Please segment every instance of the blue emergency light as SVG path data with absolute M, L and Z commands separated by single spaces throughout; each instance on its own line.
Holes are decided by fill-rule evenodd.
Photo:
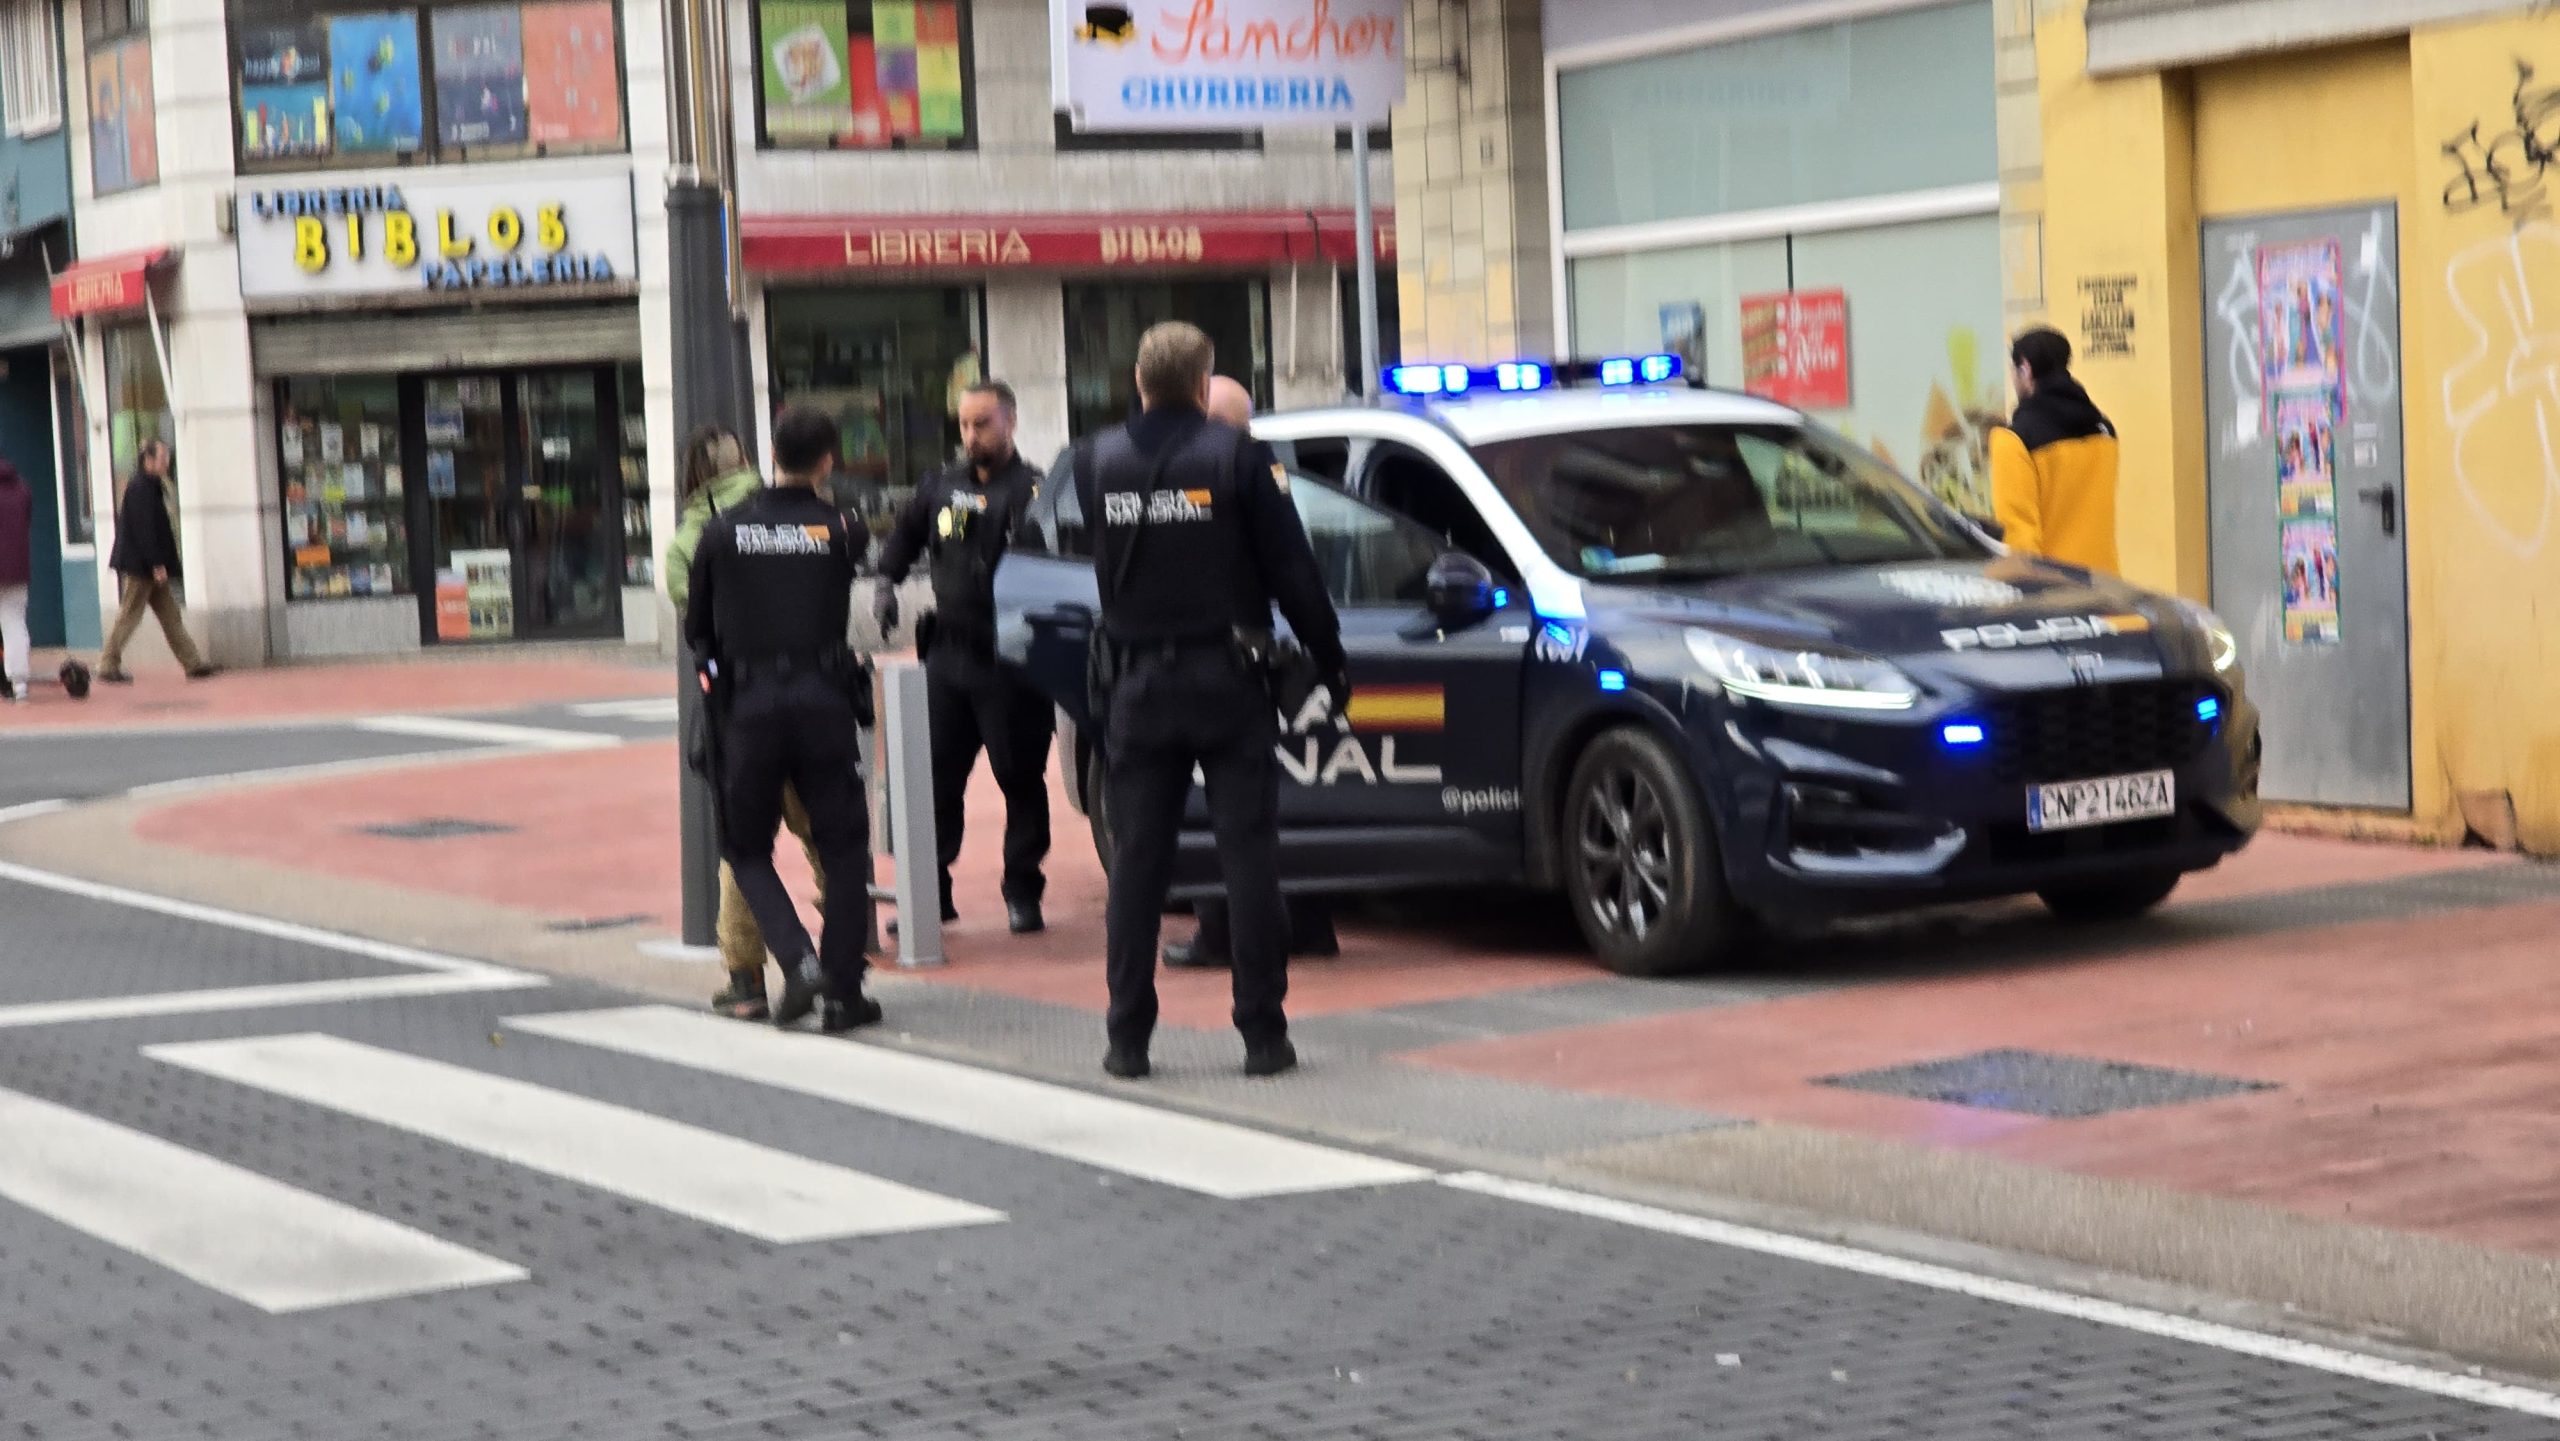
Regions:
M 1987 739 L 1987 729 L 1978 723 L 1962 722 L 1952 722 L 1944 725 L 1941 732 L 1944 743 L 1953 748 L 1969 748 L 1983 745 Z
M 1623 692 L 1627 687 L 1627 679 L 1622 671 L 1614 669 L 1603 669 L 1598 672 L 1598 685 L 1603 692 Z
M 2222 707 L 2218 698 L 2207 697 L 2199 700 L 2196 704 L 2196 714 L 2200 723 L 2212 724 L 2220 718 Z
M 1514 360 L 1481 367 L 1452 364 L 1403 364 L 1388 368 L 1382 375 L 1386 392 L 1410 398 L 1454 398 L 1482 389 L 1509 395 L 1541 392 L 1575 380 L 1595 380 L 1605 388 L 1662 384 L 1682 377 L 1684 364 L 1677 355 L 1656 354 L 1553 364 L 1531 360 Z

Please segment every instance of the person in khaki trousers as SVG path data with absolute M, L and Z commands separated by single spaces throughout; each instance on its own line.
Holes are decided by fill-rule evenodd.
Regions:
M 101 655 L 97 680 L 113 684 L 130 684 L 131 677 L 123 668 L 123 654 L 147 609 L 157 617 L 169 647 L 190 679 L 203 679 L 215 673 L 190 638 L 173 586 L 181 576 L 180 557 L 167 503 L 167 479 L 172 459 L 171 447 L 156 438 L 143 446 L 139 471 L 126 484 L 117 509 L 117 528 L 109 564 L 120 580 L 120 607 Z

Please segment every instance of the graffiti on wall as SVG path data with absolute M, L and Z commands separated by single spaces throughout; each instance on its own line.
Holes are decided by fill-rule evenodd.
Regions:
M 2535 68 L 2528 60 L 2515 59 L 2515 82 L 2503 116 L 2475 121 L 2443 143 L 2442 150 L 2455 169 L 2441 193 L 2445 210 L 2460 215 L 2494 203 L 2500 212 L 2511 216 L 2549 213 L 2545 179 L 2560 156 L 2560 85 L 2534 86 Z
M 1998 377 L 1983 372 L 1978 334 L 1969 326 L 1955 326 L 1947 334 L 1948 370 L 1932 382 L 1919 430 L 1917 464 L 1904 471 L 1942 501 L 1972 516 L 1987 518 L 1992 514 L 1988 454 L 1990 432 L 2007 419 Z M 1880 436 L 1868 442 L 1873 453 L 1891 467 L 1905 469 Z
M 2490 537 L 2522 559 L 2538 556 L 2549 540 L 2560 493 L 2560 226 L 2538 220 L 2458 251 L 2446 266 L 2445 281 L 2449 306 L 2458 322 L 2466 352 L 2446 370 L 2442 408 L 2452 436 L 2452 468 L 2458 491 Z

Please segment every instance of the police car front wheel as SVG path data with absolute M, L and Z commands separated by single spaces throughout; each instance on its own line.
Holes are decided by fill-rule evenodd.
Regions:
M 2164 902 L 2183 879 L 2179 872 L 2142 871 L 2105 880 L 2045 889 L 2038 896 L 2059 919 L 2072 923 L 2098 923 L 2129 920 L 2147 913 Z
M 1730 959 L 1742 940 L 1741 916 L 1723 882 L 1716 843 L 1705 810 L 1676 757 L 1662 741 L 1641 729 L 1627 727 L 1605 732 L 1586 748 L 1571 774 L 1562 811 L 1565 881 L 1577 920 L 1595 953 L 1612 971 L 1633 976 L 1669 976 L 1697 971 Z

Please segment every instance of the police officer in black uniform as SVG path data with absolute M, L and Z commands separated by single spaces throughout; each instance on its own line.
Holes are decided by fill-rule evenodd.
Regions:
M 1156 946 L 1182 814 L 1196 764 L 1205 784 L 1232 920 L 1234 1021 L 1245 1040 L 1247 1074 L 1273 1076 L 1297 1063 L 1285 1026 L 1286 929 L 1277 869 L 1277 717 L 1271 682 L 1252 654 L 1268 653 L 1274 601 L 1337 698 L 1347 692 L 1338 622 L 1295 508 L 1249 436 L 1204 414 L 1214 359 L 1211 341 L 1194 325 L 1168 321 L 1141 338 L 1135 373 L 1143 413 L 1077 449 L 1075 468 L 1085 515 L 1098 518 L 1095 561 L 1102 611 L 1096 676 L 1106 690 L 1103 732 L 1106 803 L 1115 845 L 1107 915 L 1109 1074 L 1143 1077 L 1157 1015 Z
M 1046 765 L 1055 718 L 1048 699 L 996 664 L 992 576 L 1042 476 L 1015 451 L 1016 394 L 1002 381 L 983 380 L 966 388 L 958 408 L 965 457 L 924 479 L 898 518 L 882 552 L 878 615 L 884 637 L 897 624 L 896 584 L 903 581 L 921 554 L 928 555 L 936 608 L 918 639 L 927 675 L 942 915 L 956 919 L 950 868 L 961 852 L 967 782 L 982 747 L 1006 802 L 1002 894 L 1011 931 L 1019 935 L 1042 930 L 1043 862 L 1051 840 Z
M 862 990 L 871 920 L 867 802 L 858 768 L 857 733 L 870 711 L 867 675 L 848 645 L 851 592 L 868 536 L 821 495 L 840 443 L 836 424 L 819 411 L 797 406 L 784 410 L 774 426 L 775 484 L 711 520 L 695 555 L 685 622 L 686 641 L 703 662 L 714 729 L 723 853 L 786 980 L 772 1019 L 788 1027 L 821 1008 L 821 1029 L 833 1034 L 881 1020 L 881 1009 Z M 785 783 L 799 794 L 825 875 L 852 880 L 830 888 L 821 944 L 814 948 L 772 860 Z

